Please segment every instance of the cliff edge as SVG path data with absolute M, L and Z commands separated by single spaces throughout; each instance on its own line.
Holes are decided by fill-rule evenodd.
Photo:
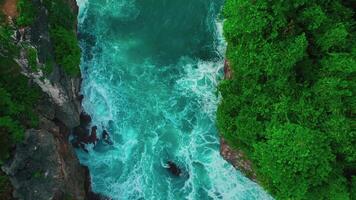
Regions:
M 222 157 L 236 168 L 246 175 L 247 177 L 256 182 L 257 182 L 256 175 L 256 173 L 253 169 L 252 162 L 250 161 L 242 150 L 232 148 L 222 136 L 220 134 L 220 153 Z M 232 69 L 228 60 L 225 60 L 224 67 L 224 79 L 227 80 L 231 80 L 233 76 L 233 73 Z
M 37 103 L 33 107 L 39 119 L 39 123 L 38 127 L 26 130 L 23 142 L 19 143 L 13 151 L 11 158 L 3 164 L 2 169 L 8 176 L 13 187 L 13 198 L 21 200 L 46 200 L 51 199 L 56 200 L 73 199 L 77 200 L 92 199 L 101 199 L 101 197 L 91 192 L 90 181 L 90 177 L 88 169 L 80 164 L 73 148 L 69 141 L 69 135 L 72 129 L 80 125 L 80 114 L 82 113 L 80 89 L 81 79 L 80 75 L 73 76 L 65 72 L 62 66 L 55 60 L 55 48 L 50 36 L 51 27 L 48 8 L 44 4 L 49 1 L 31 0 L 36 10 L 34 21 L 28 26 L 14 26 L 14 19 L 18 13 L 9 12 L 13 14 L 7 16 L 9 22 L 15 30 L 13 37 L 15 45 L 19 48 L 19 56 L 14 58 L 21 69 L 21 73 L 28 78 L 29 84 L 38 86 L 41 90 L 41 96 Z M 68 5 L 75 17 L 78 13 L 78 8 L 75 0 L 65 0 L 64 3 Z M 30 58 L 29 49 L 33 49 L 36 53 L 34 58 Z M 13 4 L 17 1 L 9 0 L 4 3 Z M 46 70 L 47 65 L 50 61 L 50 71 Z M 2 12 L 6 15 L 6 11 L 11 11 L 4 8 Z M 76 33 L 76 24 L 71 30 Z M 35 68 L 32 66 L 35 61 Z

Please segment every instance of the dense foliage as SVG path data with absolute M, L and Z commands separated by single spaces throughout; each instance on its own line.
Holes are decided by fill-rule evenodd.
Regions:
M 36 71 L 38 70 L 37 61 L 37 50 L 35 48 L 29 47 L 27 49 L 27 56 L 29 67 L 30 67 L 32 71 Z
M 79 69 L 80 61 L 80 50 L 75 32 L 73 30 L 75 26 L 75 18 L 68 4 L 62 0 L 44 0 L 45 5 L 49 11 L 50 35 L 52 41 L 54 45 L 55 59 L 56 63 L 62 66 L 63 70 L 68 74 L 72 76 L 78 76 L 80 73 L 80 67 Z
M 13 39 L 11 37 L 11 31 L 8 25 L 7 25 L 2 21 L 0 24 L 0 39 L 1 43 L 0 52 L 0 123 L 0 163 L 9 156 L 9 149 L 16 143 L 22 140 L 25 128 L 36 127 L 38 122 L 37 116 L 32 106 L 35 105 L 40 95 L 39 89 L 31 85 L 26 77 L 20 73 L 20 68 L 14 60 L 14 58 L 18 56 L 18 47 L 14 45 Z
M 295 0 L 291 1 L 245 0 L 226 0 L 223 12 L 226 19 L 224 26 L 224 33 L 228 43 L 227 56 L 233 71 L 233 79 L 222 81 L 219 88 L 223 98 L 217 114 L 217 123 L 221 133 L 233 147 L 241 149 L 253 160 L 261 182 L 277 199 L 350 199 L 355 191 L 356 167 L 356 141 L 355 118 L 356 102 L 354 97 L 356 88 L 356 57 L 354 12 L 346 2 L 339 0 Z
M 61 65 L 66 73 L 72 76 L 76 76 L 79 75 L 80 71 L 79 65 L 80 63 L 80 49 L 78 45 L 77 39 L 74 33 L 75 32 L 69 31 L 61 27 L 57 27 L 59 28 L 54 28 L 51 32 L 51 36 L 53 40 L 55 55 L 55 56 L 57 63 Z
M 32 4 L 31 0 L 18 0 L 17 3 L 17 9 L 19 13 L 19 15 L 16 20 L 17 25 L 20 26 L 27 26 L 31 25 L 34 21 L 36 14 L 37 10 L 36 10 L 34 5 Z

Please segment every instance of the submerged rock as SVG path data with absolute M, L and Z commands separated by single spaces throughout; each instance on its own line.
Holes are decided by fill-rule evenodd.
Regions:
M 104 142 L 110 145 L 113 145 L 113 142 L 111 141 L 109 133 L 104 129 L 102 133 L 102 138 Z
M 182 172 L 182 171 L 174 162 L 170 161 L 168 161 L 167 164 L 167 168 L 169 172 L 173 175 L 177 176 L 181 176 Z

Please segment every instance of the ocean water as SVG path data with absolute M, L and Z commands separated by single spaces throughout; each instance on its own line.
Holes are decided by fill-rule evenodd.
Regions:
M 245 177 L 224 160 L 219 153 L 219 140 L 215 122 L 215 114 L 219 99 L 216 87 L 222 76 L 225 43 L 222 36 L 222 22 L 218 17 L 223 2 L 219 0 L 79 0 L 80 14 L 78 19 L 80 43 L 83 52 L 81 66 L 83 79 L 82 90 L 84 96 L 83 107 L 92 117 L 94 125 L 98 125 L 98 134 L 104 129 L 110 133 L 111 145 L 101 141 L 95 146 L 88 146 L 89 154 L 78 149 L 77 153 L 81 162 L 89 167 L 92 178 L 93 190 L 115 199 L 132 200 L 170 200 L 190 199 L 194 200 L 229 199 L 272 199 L 262 188 Z M 182 176 L 176 177 L 166 169 L 168 160 L 176 163 L 182 171 Z

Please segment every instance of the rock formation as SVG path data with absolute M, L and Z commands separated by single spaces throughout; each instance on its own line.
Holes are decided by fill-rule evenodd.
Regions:
M 31 71 L 26 55 L 26 50 L 22 48 L 17 62 L 20 66 L 24 75 L 28 77 L 30 81 L 37 84 L 42 90 L 43 94 L 37 105 L 33 105 L 39 116 L 40 122 L 38 129 L 30 129 L 25 131 L 25 140 L 16 146 L 11 159 L 3 165 L 2 169 L 9 177 L 14 189 L 13 194 L 14 198 L 21 200 L 63 200 L 65 199 L 86 200 L 106 199 L 91 191 L 90 178 L 88 169 L 80 164 L 73 147 L 69 142 L 69 135 L 72 129 L 80 125 L 80 115 L 82 112 L 80 90 L 81 78 L 68 76 L 57 64 L 54 64 L 53 72 L 48 75 L 40 70 L 35 72 Z M 49 59 L 53 60 L 54 56 L 53 51 L 53 46 L 50 40 L 49 34 L 48 13 L 42 1 L 38 0 L 32 0 L 38 9 L 37 17 L 33 25 L 18 30 L 15 37 L 18 44 L 25 42 L 35 48 L 38 54 L 37 63 L 44 63 Z M 78 8 L 75 0 L 67 0 L 74 14 L 78 14 Z M 76 27 L 73 27 L 73 31 L 76 31 Z

